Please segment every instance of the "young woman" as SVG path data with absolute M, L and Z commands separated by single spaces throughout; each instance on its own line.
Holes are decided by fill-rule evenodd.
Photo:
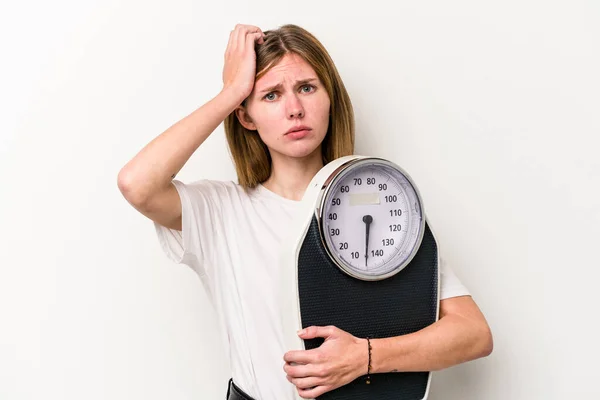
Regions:
M 294 24 L 263 32 L 257 26 L 237 25 L 231 33 L 225 55 L 222 90 L 217 96 L 151 141 L 119 172 L 118 185 L 125 198 L 141 213 L 153 220 L 163 250 L 175 262 L 188 265 L 198 274 L 216 310 L 232 373 L 228 397 L 267 400 L 293 399 L 296 390 L 302 398 L 314 398 L 367 374 L 368 352 L 365 341 L 335 327 L 311 327 L 299 334 L 303 339 L 322 337 L 327 340 L 317 349 L 301 351 L 287 350 L 277 322 L 281 314 L 276 294 L 280 271 L 274 248 L 278 248 L 305 190 L 313 176 L 329 161 L 354 153 L 354 119 L 350 99 L 332 60 L 323 46 L 312 34 Z M 414 334 L 372 340 L 372 373 L 398 371 L 426 371 L 437 370 L 488 355 L 492 348 L 492 338 L 488 324 L 468 292 L 448 267 L 441 263 L 440 319 L 436 323 Z M 173 179 L 194 152 L 222 121 L 238 176 L 238 183 L 202 179 L 188 184 Z

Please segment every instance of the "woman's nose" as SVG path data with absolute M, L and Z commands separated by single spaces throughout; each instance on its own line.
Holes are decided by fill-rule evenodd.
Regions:
M 304 116 L 304 112 L 301 108 L 290 113 L 289 117 L 292 118 L 302 118 Z
M 304 110 L 302 104 L 298 98 L 297 96 L 290 96 L 292 97 L 288 99 L 287 106 L 287 113 L 290 119 L 291 118 L 302 118 L 304 115 Z

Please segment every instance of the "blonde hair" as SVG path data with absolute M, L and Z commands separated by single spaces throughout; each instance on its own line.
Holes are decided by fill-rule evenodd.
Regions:
M 296 54 L 305 60 L 314 70 L 327 91 L 330 101 L 330 114 L 328 131 L 322 143 L 322 156 L 324 165 L 339 157 L 353 154 L 355 130 L 353 108 L 347 91 L 329 54 L 315 36 L 299 26 L 288 24 L 273 30 L 266 31 L 264 44 L 256 45 L 256 80 L 260 79 L 268 70 L 274 66 L 287 54 Z M 230 151 L 237 173 L 239 184 L 247 188 L 252 188 L 268 179 L 271 173 L 271 158 L 268 148 L 255 131 L 251 131 L 242 126 L 233 111 L 224 121 L 224 127 Z

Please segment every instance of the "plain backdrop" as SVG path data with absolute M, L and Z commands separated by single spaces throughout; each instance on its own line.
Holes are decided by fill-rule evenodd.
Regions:
M 494 333 L 495 349 L 490 357 L 434 373 L 430 400 L 600 399 L 598 359 L 600 355 L 597 296 L 600 236 L 600 117 L 600 4 L 596 1 L 473 1 L 276 1 L 246 2 L 93 0 L 45 1 L 2 2 L 0 17 L 0 400 L 223 399 L 229 372 L 211 308 L 198 277 L 188 267 L 171 263 L 161 251 L 152 223 L 132 208 L 117 190 L 117 172 L 150 140 L 216 95 L 222 87 L 223 56 L 230 32 L 238 22 L 257 25 L 266 30 L 288 23 L 301 25 L 316 35 L 332 55 L 354 103 L 357 126 L 357 153 L 388 158 L 405 168 L 418 185 L 445 256 L 486 315 Z M 203 178 L 236 180 L 221 125 L 185 166 L 177 178 L 187 182 Z

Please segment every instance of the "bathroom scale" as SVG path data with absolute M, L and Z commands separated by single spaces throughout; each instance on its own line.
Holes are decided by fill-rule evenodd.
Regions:
M 386 159 L 366 156 L 352 155 L 337 159 L 324 166 L 311 181 L 301 201 L 300 207 L 289 230 L 289 235 L 281 251 L 282 269 L 282 321 L 287 348 L 291 350 L 307 350 L 319 347 L 324 342 L 323 338 L 304 340 L 298 337 L 297 331 L 310 326 L 335 326 L 359 338 L 385 338 L 413 333 L 434 323 L 439 317 L 439 262 L 438 245 L 425 216 L 422 198 L 412 178 L 401 167 Z M 367 384 L 365 364 L 365 376 L 320 396 L 318 400 L 409 400 L 426 399 L 429 391 L 431 372 L 396 372 L 371 374 Z

